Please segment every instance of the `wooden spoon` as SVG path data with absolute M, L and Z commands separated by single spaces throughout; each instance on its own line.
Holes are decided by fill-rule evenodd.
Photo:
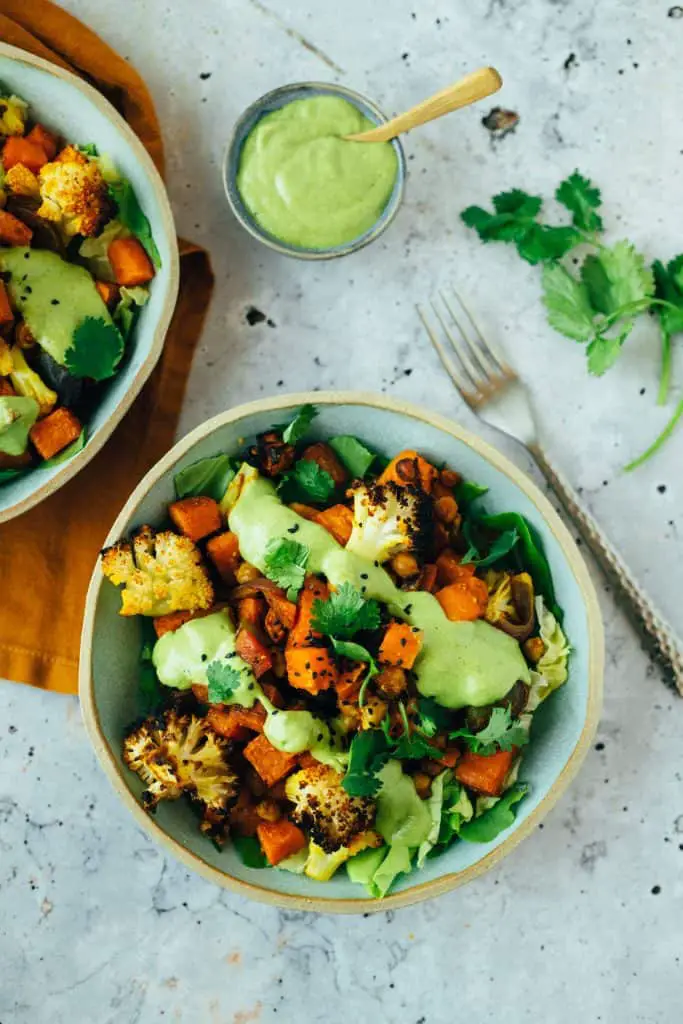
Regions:
M 498 72 L 492 67 L 483 67 L 465 76 L 460 80 L 423 101 L 407 111 L 376 127 L 363 132 L 343 136 L 346 140 L 360 142 L 386 142 L 403 133 L 455 110 L 469 105 L 498 91 L 502 85 L 502 80 Z

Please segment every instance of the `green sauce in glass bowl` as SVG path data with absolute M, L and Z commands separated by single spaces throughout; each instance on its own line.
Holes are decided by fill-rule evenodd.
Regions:
M 343 136 L 373 128 L 373 123 L 348 101 L 340 97 L 323 95 L 293 101 L 261 118 L 248 135 L 242 150 L 237 177 L 237 187 L 248 210 L 263 229 L 288 244 L 315 249 L 325 249 L 348 243 L 371 229 L 382 213 L 392 193 L 398 169 L 397 155 L 391 143 L 363 143 L 344 140 Z
M 224 182 L 229 202 L 238 220 L 253 236 L 280 253 L 305 259 L 326 259 L 354 252 L 379 236 L 392 221 L 402 201 L 405 176 L 405 160 L 400 142 L 363 143 L 346 140 L 344 136 L 364 131 L 384 122 L 387 118 L 369 101 L 344 87 L 321 83 L 302 83 L 280 87 L 255 102 L 239 119 L 228 147 L 224 168 Z

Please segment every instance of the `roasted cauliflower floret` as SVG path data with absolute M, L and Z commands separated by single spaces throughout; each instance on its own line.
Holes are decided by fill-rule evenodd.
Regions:
M 38 198 L 40 194 L 40 186 L 38 178 L 29 168 L 19 162 L 8 170 L 5 177 L 5 187 L 10 190 L 13 194 L 31 197 Z
M 341 865 L 361 851 L 370 848 L 376 848 L 382 845 L 383 839 L 379 834 L 373 831 L 367 831 L 357 835 L 352 841 L 348 847 L 341 847 L 332 853 L 327 853 L 314 842 L 310 842 L 308 855 L 304 870 L 306 875 L 314 880 L 324 882 L 329 881 Z
M 213 601 L 213 588 L 196 545 L 188 538 L 169 531 L 155 532 L 150 526 L 144 526 L 132 537 L 132 542 L 122 541 L 102 551 L 102 568 L 105 576 L 116 585 L 123 585 L 121 615 L 126 616 L 137 615 L 158 616 L 177 611 L 197 611 L 209 608 Z
M 16 346 L 11 348 L 12 366 L 9 376 L 16 393 L 22 396 L 32 398 L 38 402 L 41 417 L 47 415 L 56 405 L 58 397 L 56 392 L 46 386 L 38 374 L 28 365 L 21 349 Z
M 364 798 L 349 796 L 342 787 L 342 776 L 329 766 L 320 764 L 299 771 L 288 778 L 285 785 L 286 796 L 294 805 L 293 818 L 309 830 L 312 841 L 327 853 L 332 853 L 342 847 L 348 847 L 356 835 L 372 827 L 376 809 L 373 802 Z
M 39 173 L 41 205 L 37 212 L 40 217 L 58 224 L 68 238 L 76 235 L 95 236 L 111 211 L 111 203 L 108 197 L 108 187 L 97 164 L 86 157 L 73 146 L 67 146 L 54 160 L 44 165 Z
M 0 97 L 0 135 L 5 136 L 19 136 L 23 135 L 25 130 L 28 107 L 27 102 L 12 94 L 10 97 Z
M 353 497 L 353 529 L 346 549 L 372 561 L 384 562 L 399 552 L 423 550 L 430 542 L 433 522 L 431 497 L 413 485 L 401 486 L 392 480 L 382 484 L 356 484 L 349 492 Z
M 181 715 L 174 709 L 168 709 L 161 715 L 148 718 L 125 738 L 123 745 L 123 760 L 130 769 L 138 774 L 147 787 L 142 795 L 142 803 L 151 812 L 161 800 L 173 800 L 186 793 L 202 803 L 209 820 L 214 824 L 227 813 L 238 793 L 238 779 L 227 758 L 229 743 L 210 729 L 205 720 L 192 715 Z

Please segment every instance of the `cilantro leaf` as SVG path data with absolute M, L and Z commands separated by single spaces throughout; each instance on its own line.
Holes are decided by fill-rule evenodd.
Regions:
M 667 306 L 658 305 L 656 309 L 659 320 L 662 345 L 662 358 L 658 404 L 665 404 L 669 390 L 671 371 L 671 336 L 683 331 L 683 256 L 678 256 L 665 267 L 659 260 L 654 261 L 652 268 L 655 282 L 655 297 L 662 302 L 667 302 Z
M 314 405 L 310 404 L 306 404 L 299 409 L 289 424 L 285 426 L 282 432 L 283 441 L 289 444 L 296 444 L 305 436 L 314 418 L 318 415 L 318 411 Z
M 116 204 L 118 218 L 140 242 L 156 268 L 161 267 L 161 258 L 152 234 L 150 223 L 140 205 L 132 185 L 126 178 L 117 178 L 109 183 L 109 196 Z
M 651 298 L 654 294 L 655 285 L 652 271 L 646 266 L 644 258 L 629 241 L 620 241 L 610 248 L 602 248 L 597 255 L 588 255 L 581 268 L 581 277 L 593 309 L 609 316 L 618 312 L 622 307 Z
M 601 204 L 601 191 L 576 170 L 566 179 L 562 182 L 556 191 L 555 198 L 571 212 L 573 224 L 580 230 L 590 232 L 599 232 L 603 230 L 603 221 L 597 211 Z
M 492 214 L 480 207 L 472 206 L 461 212 L 461 218 L 466 225 L 476 230 L 482 241 L 516 241 L 524 237 L 529 229 L 529 222 L 524 219 L 519 219 L 512 213 Z
M 576 280 L 565 268 L 558 264 L 554 264 L 545 267 L 543 271 L 543 301 L 547 311 L 548 321 L 553 328 L 565 336 L 580 342 L 587 342 L 595 336 L 594 315 L 585 285 Z
M 356 438 L 350 435 L 341 435 L 330 439 L 328 442 L 353 478 L 361 478 L 366 475 L 376 458 L 375 453 L 371 451 Z
M 323 634 L 346 640 L 361 631 L 374 631 L 380 627 L 380 607 L 374 599 L 366 599 L 350 582 L 343 582 L 339 588 L 331 593 L 326 602 L 319 599 L 314 602 L 312 610 L 312 624 L 314 629 Z
M 207 667 L 208 698 L 211 703 L 225 703 L 228 699 L 241 684 L 241 676 L 237 670 L 225 662 L 214 660 Z
M 418 702 L 418 727 L 423 734 L 428 737 L 433 737 L 440 730 L 448 728 L 451 722 L 452 714 L 448 709 L 439 704 L 432 698 L 419 697 Z
M 89 157 L 96 157 L 99 155 L 97 146 L 93 143 L 89 143 L 81 145 L 77 147 L 80 152 L 85 155 Z
M 361 708 L 364 704 L 365 700 L 365 693 L 368 685 L 372 678 L 379 673 L 379 669 L 374 659 L 368 650 L 361 645 L 356 643 L 337 639 L 332 636 L 332 643 L 336 654 L 341 657 L 345 657 L 351 660 L 368 664 L 368 671 L 361 685 L 358 697 L 358 703 Z
M 513 189 L 507 192 L 501 193 L 493 197 L 493 204 L 497 214 L 514 214 L 519 219 L 526 219 L 533 220 L 538 214 L 542 207 L 542 198 L 530 195 L 519 189 Z
M 265 549 L 265 575 L 286 590 L 288 599 L 294 602 L 305 580 L 305 569 L 310 552 L 309 547 L 291 539 L 279 538 L 271 538 Z
M 433 746 L 418 732 L 413 732 L 412 734 L 404 733 L 400 738 L 391 755 L 398 760 L 421 760 L 422 758 L 439 759 L 443 756 L 444 752 Z
M 343 789 L 351 796 L 374 797 L 381 787 L 381 781 L 377 776 L 392 754 L 392 745 L 382 730 L 372 729 L 356 733 L 350 745 L 348 770 L 342 782 Z
M 527 729 L 517 720 L 512 720 L 510 708 L 494 707 L 487 726 L 476 734 L 465 728 L 456 730 L 449 734 L 450 739 L 462 738 L 473 752 L 486 756 L 492 754 L 498 750 L 510 751 L 514 747 L 520 747 L 526 745 L 530 739 Z
M 666 307 L 659 307 L 658 314 L 662 327 L 671 335 L 683 332 L 683 258 L 679 257 L 675 260 L 670 261 L 666 267 L 657 259 L 653 264 L 653 271 L 655 283 L 655 294 L 657 298 L 672 304 Z
M 303 500 L 305 502 L 321 504 L 327 502 L 335 491 L 335 484 L 332 476 L 320 467 L 316 461 L 300 459 L 295 465 L 294 469 L 284 473 L 279 487 L 285 496 L 287 501 Z
M 74 331 L 71 346 L 65 351 L 64 364 L 73 377 L 102 381 L 113 376 L 122 357 L 124 349 L 123 338 L 115 325 L 100 318 L 87 317 L 78 324 Z
M 556 227 L 534 224 L 521 239 L 517 240 L 517 249 L 520 256 L 532 265 L 558 260 L 578 244 L 581 239 L 576 230 L 570 227 Z
M 593 375 L 600 376 L 613 366 L 619 355 L 622 347 L 633 327 L 633 321 L 628 321 L 623 329 L 618 335 L 612 336 L 600 335 L 595 337 L 587 347 L 588 365 L 589 372 Z
M 525 784 L 520 784 L 512 787 L 488 810 L 479 816 L 461 825 L 458 834 L 461 839 L 471 842 L 490 842 L 514 823 L 515 813 L 512 808 L 527 794 L 529 787 Z
M 474 564 L 480 567 L 488 567 L 501 559 L 513 549 L 519 540 L 519 534 L 516 529 L 505 530 L 494 539 L 486 555 L 482 555 L 473 534 L 473 523 L 469 520 L 465 520 L 462 529 L 463 534 L 469 545 L 468 549 L 461 561 L 462 564 Z

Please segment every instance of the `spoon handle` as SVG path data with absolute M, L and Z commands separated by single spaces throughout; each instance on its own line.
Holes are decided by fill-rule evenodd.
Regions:
M 502 85 L 502 80 L 498 72 L 492 67 L 483 67 L 465 76 L 460 80 L 385 123 L 365 132 L 344 136 L 349 141 L 376 142 L 388 141 L 398 135 L 462 107 L 469 105 L 498 91 Z

